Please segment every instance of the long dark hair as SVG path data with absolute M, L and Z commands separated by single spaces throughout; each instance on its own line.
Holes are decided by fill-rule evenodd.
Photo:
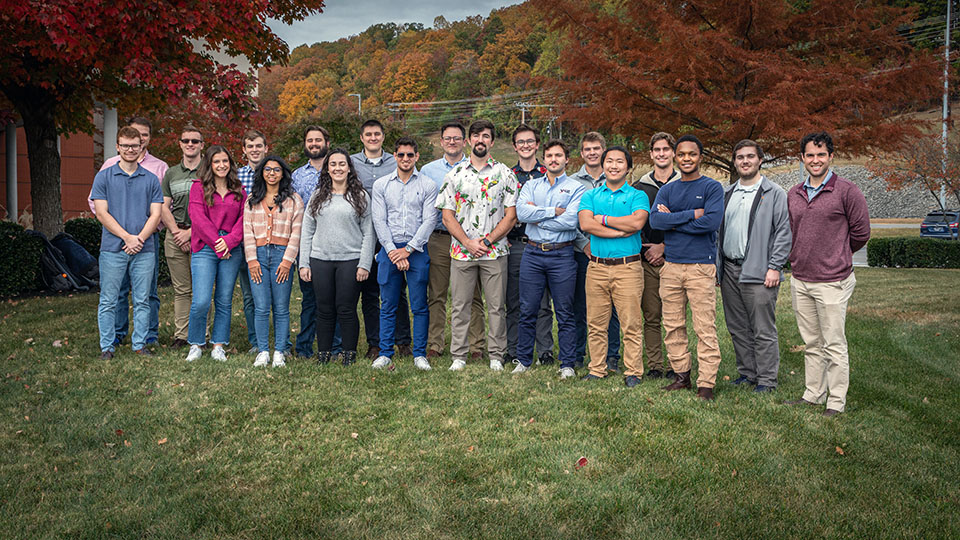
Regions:
M 236 165 L 232 157 L 226 148 L 221 145 L 213 145 L 207 149 L 201 163 L 199 176 L 203 187 L 205 203 L 209 206 L 213 206 L 213 196 L 216 191 L 215 176 L 212 169 L 212 160 L 215 155 L 221 153 L 226 153 L 229 159 L 230 169 L 227 174 L 226 178 L 228 191 L 233 193 L 238 201 L 242 200 L 242 186 L 238 177 Z
M 367 207 L 367 198 L 366 193 L 357 175 L 351 158 L 347 150 L 338 147 L 328 153 L 320 174 L 315 193 L 311 198 L 309 212 L 315 217 L 324 204 L 332 198 L 332 179 L 329 173 L 329 163 L 332 156 L 339 154 L 346 158 L 349 170 L 346 182 L 346 189 L 345 198 L 353 207 L 358 217 L 362 216 Z
M 253 183 L 250 194 L 248 194 L 248 204 L 251 209 L 265 198 L 267 190 L 266 182 L 264 176 L 264 168 L 269 161 L 277 162 L 282 170 L 282 176 L 278 186 L 278 192 L 274 200 L 274 204 L 280 208 L 279 212 L 282 212 L 282 203 L 294 193 L 292 186 L 292 178 L 290 168 L 284 160 L 275 155 L 270 155 L 261 161 L 256 170 Z

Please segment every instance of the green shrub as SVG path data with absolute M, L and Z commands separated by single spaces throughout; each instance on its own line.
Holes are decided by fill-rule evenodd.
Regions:
M 44 248 L 43 242 L 39 237 L 29 236 L 21 225 L 3 220 L 0 224 L 0 297 L 7 297 L 23 293 L 37 288 L 40 281 L 40 257 Z
M 868 243 L 867 250 L 868 265 L 873 266 L 912 268 L 960 268 L 960 242 L 933 238 L 913 237 L 872 238 Z
M 102 227 L 97 219 L 89 217 L 81 217 L 69 220 L 64 225 L 64 231 L 70 235 L 95 258 L 99 257 L 100 244 L 102 231 Z

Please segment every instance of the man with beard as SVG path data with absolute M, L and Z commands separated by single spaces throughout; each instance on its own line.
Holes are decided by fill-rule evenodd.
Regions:
M 451 235 L 451 345 L 452 362 L 450 370 L 457 371 L 464 368 L 468 351 L 468 332 L 476 283 L 480 279 L 487 306 L 490 330 L 487 343 L 491 370 L 502 371 L 502 363 L 506 349 L 506 327 L 504 303 L 506 290 L 507 256 L 510 250 L 506 235 L 516 222 L 516 203 L 519 187 L 512 169 L 487 155 L 495 139 L 495 127 L 489 120 L 477 120 L 468 129 L 471 152 L 469 161 L 456 166 L 447 174 L 435 205 L 442 213 L 443 222 Z
M 247 161 L 246 165 L 238 169 L 237 173 L 242 186 L 249 198 L 251 194 L 256 169 L 267 154 L 268 148 L 264 135 L 259 130 L 248 130 L 244 135 L 242 141 L 243 154 Z M 255 329 L 255 309 L 248 268 L 243 263 L 238 274 L 238 281 L 240 285 L 243 299 L 243 309 L 247 327 L 248 340 L 251 346 L 248 353 L 253 354 L 258 353 Z
M 364 150 L 350 156 L 358 177 L 371 201 L 373 186 L 377 180 L 395 172 L 397 164 L 394 155 L 383 152 L 384 132 L 382 123 L 375 119 L 370 119 L 361 124 L 360 137 Z M 379 344 L 380 338 L 380 288 L 378 284 L 378 262 L 375 258 L 370 269 L 369 278 L 361 283 L 361 306 L 366 340 L 368 345 L 367 358 L 373 360 L 380 356 Z M 406 294 L 401 288 L 395 334 L 398 351 L 401 356 L 410 356 L 412 352 L 411 347 L 410 324 Z M 378 240 L 374 251 L 378 253 L 382 245 Z
M 576 341 L 573 307 L 575 281 L 569 278 L 577 273 L 572 244 L 578 233 L 578 212 L 581 197 L 586 190 L 580 183 L 566 176 L 565 169 L 568 159 L 568 148 L 560 140 L 552 140 L 544 147 L 545 176 L 530 180 L 522 187 L 516 207 L 519 222 L 526 223 L 525 233 L 528 239 L 519 271 L 520 287 L 520 310 L 517 352 L 518 364 L 513 373 L 522 373 L 532 365 L 534 340 L 545 289 L 549 289 L 557 314 L 560 369 L 560 379 L 566 379 L 575 376 L 574 368 Z
M 319 176 L 327 155 L 329 142 L 329 134 L 325 128 L 317 125 L 311 125 L 306 128 L 304 134 L 304 149 L 308 162 L 293 172 L 291 186 L 307 205 L 317 185 Z M 315 296 L 312 284 L 299 279 L 302 296 L 302 308 L 300 318 L 300 330 L 297 336 L 295 349 L 297 355 L 308 358 L 313 355 L 313 343 L 315 339 L 315 325 L 316 311 Z

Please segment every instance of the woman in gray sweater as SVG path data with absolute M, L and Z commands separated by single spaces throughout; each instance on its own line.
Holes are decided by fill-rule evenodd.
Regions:
M 322 364 L 330 361 L 335 325 L 339 321 L 344 354 L 342 363 L 347 366 L 355 361 L 359 332 L 357 305 L 360 293 L 360 283 L 368 278 L 376 240 L 367 195 L 358 178 L 347 150 L 335 149 L 328 156 L 321 172 L 316 189 L 311 197 L 304 214 L 300 242 L 299 272 L 301 279 L 312 283 L 316 298 L 316 332 L 318 344 L 318 361 Z

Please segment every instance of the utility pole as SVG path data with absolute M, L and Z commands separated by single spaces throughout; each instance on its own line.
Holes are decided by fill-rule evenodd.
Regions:
M 942 170 L 943 176 L 940 191 L 940 204 L 942 209 L 946 209 L 946 180 L 948 160 L 948 129 L 949 107 L 949 78 L 950 56 L 951 14 L 951 8 L 952 0 L 947 0 L 947 8 L 945 38 L 944 89 L 943 94 L 942 117 L 942 148 L 943 152 L 942 165 Z
M 525 124 L 526 123 L 525 118 L 525 114 L 528 107 L 530 107 L 530 104 L 526 102 L 515 102 L 514 105 L 519 108 L 520 108 L 522 115 L 521 124 Z
M 353 94 L 348 94 L 348 96 L 354 96 L 358 98 L 358 116 L 362 116 L 362 109 L 361 107 L 362 103 L 362 99 L 361 94 L 357 93 L 351 93 Z

